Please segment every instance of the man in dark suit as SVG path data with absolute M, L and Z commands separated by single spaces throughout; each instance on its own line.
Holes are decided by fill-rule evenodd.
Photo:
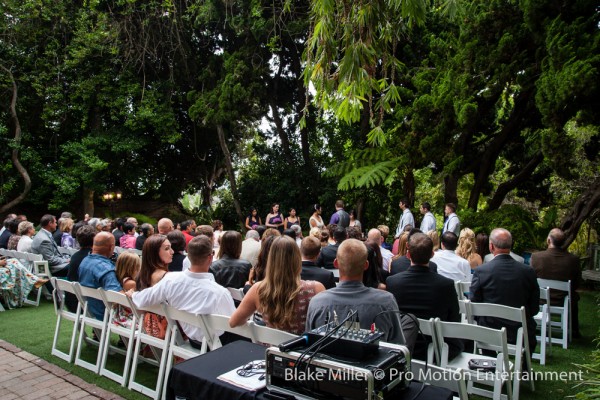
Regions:
M 472 302 L 493 303 L 518 308 L 525 306 L 529 343 L 532 353 L 536 345 L 536 324 L 533 318 L 539 311 L 539 287 L 535 273 L 532 268 L 513 259 L 509 254 L 512 244 L 512 236 L 508 230 L 501 228 L 496 228 L 490 233 L 489 249 L 494 255 L 493 260 L 476 268 L 474 272 L 470 289 L 470 298 Z M 508 343 L 516 343 L 516 333 L 521 324 L 492 317 L 478 317 L 478 324 L 496 329 L 506 327 Z
M 317 260 L 317 266 L 322 267 L 328 269 L 334 269 L 333 263 L 337 255 L 337 251 L 341 243 L 347 238 L 347 234 L 345 229 L 339 226 L 334 230 L 333 237 L 336 244 L 326 246 L 322 248 Z
M 411 264 L 407 271 L 388 277 L 386 281 L 387 290 L 394 295 L 400 311 L 413 314 L 417 317 L 422 319 L 439 318 L 443 321 L 460 322 L 460 317 L 458 299 L 454 285 L 454 281 L 436 273 L 432 273 L 429 269 L 429 261 L 433 254 L 433 242 L 428 236 L 422 233 L 414 233 L 409 240 L 409 248 L 407 256 L 410 260 Z M 449 357 L 453 358 L 463 350 L 462 342 L 458 340 L 448 340 L 449 350 Z M 413 356 L 418 359 L 425 360 L 428 342 L 417 342 Z
M 411 264 L 411 262 L 407 256 L 401 256 L 394 260 L 390 264 L 390 276 L 394 275 L 401 272 L 407 271 Z M 409 231 L 407 241 L 407 249 L 409 245 L 410 239 L 414 234 L 419 233 L 425 233 L 420 230 L 416 228 L 414 228 Z M 435 262 L 429 261 L 429 271 L 432 272 L 437 273 L 437 265 Z
M 301 243 L 302 266 L 301 279 L 304 280 L 312 280 L 321 282 L 325 286 L 326 290 L 335 287 L 335 279 L 332 272 L 321 268 L 317 266 L 316 261 L 321 249 L 321 243 L 315 236 L 308 236 L 303 239 Z
M 562 281 L 566 282 L 571 280 L 571 295 L 572 335 L 577 338 L 581 337 L 579 329 L 578 316 L 578 306 L 579 296 L 576 291 L 580 285 L 581 277 L 581 270 L 579 264 L 579 258 L 563 248 L 565 243 L 566 237 L 562 230 L 556 228 L 551 230 L 547 238 L 548 250 L 534 253 L 531 258 L 531 264 L 538 278 Z M 567 293 L 554 290 L 551 290 L 551 304 L 557 306 L 562 306 Z

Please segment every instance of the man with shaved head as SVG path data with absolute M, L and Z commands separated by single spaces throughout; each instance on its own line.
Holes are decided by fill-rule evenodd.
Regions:
M 340 281 L 338 286 L 320 293 L 311 299 L 307 312 L 306 329 L 310 330 L 324 325 L 327 321 L 332 322 L 336 319 L 341 322 L 352 311 L 356 311 L 360 327 L 364 329 L 371 329 L 371 324 L 375 324 L 376 329 L 384 333 L 382 341 L 404 344 L 403 336 L 407 338 L 407 346 L 412 350 L 416 336 L 416 330 L 412 322 L 405 324 L 403 319 L 402 328 L 404 335 L 401 330 L 398 314 L 398 307 L 393 295 L 388 292 L 377 289 L 366 287 L 362 283 L 364 271 L 368 268 L 367 249 L 364 243 L 355 239 L 347 239 L 340 244 L 334 264 L 340 273 Z
M 538 278 L 563 281 L 566 282 L 570 280 L 572 296 L 571 300 L 572 332 L 573 337 L 577 338 L 581 336 L 579 331 L 578 314 L 578 306 L 579 296 L 577 292 L 581 279 L 581 271 L 578 257 L 568 252 L 565 247 L 566 236 L 561 229 L 555 228 L 550 231 L 547 240 L 548 250 L 533 253 L 531 259 L 531 264 Z M 562 306 L 564 302 L 564 297 L 568 294 L 565 292 L 551 290 L 551 305 Z
M 94 288 L 102 288 L 106 290 L 118 291 L 122 291 L 122 287 L 117 278 L 115 267 L 110 259 L 114 251 L 115 245 L 115 239 L 113 234 L 109 232 L 99 232 L 94 238 L 93 242 L 92 253 L 83 259 L 79 267 L 79 281 L 82 286 Z M 97 319 L 102 320 L 104 315 L 105 307 L 102 301 L 94 299 L 89 299 L 88 308 L 93 316 Z
M 157 225 L 158 231 L 159 234 L 166 235 L 173 230 L 174 230 L 174 226 L 173 221 L 167 218 L 163 218 L 159 220 Z

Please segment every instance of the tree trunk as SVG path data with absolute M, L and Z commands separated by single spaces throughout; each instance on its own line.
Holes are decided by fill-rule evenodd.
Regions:
M 293 163 L 293 158 L 290 147 L 290 142 L 287 133 L 284 128 L 282 119 L 278 109 L 276 99 L 276 95 L 272 93 L 270 101 L 270 106 L 273 116 L 273 120 L 275 124 L 278 135 L 281 141 L 283 153 L 284 158 L 286 159 L 288 163 Z
M 488 202 L 488 211 L 497 210 L 501 205 L 504 199 L 509 192 L 519 186 L 529 178 L 543 159 L 543 154 L 539 152 L 511 179 L 499 185 L 493 196 Z
M 92 217 L 93 217 L 95 212 L 94 199 L 94 190 L 91 189 L 84 185 L 83 190 L 83 208 L 84 214 L 89 214 L 91 218 Z
M 414 175 L 413 170 L 409 167 L 404 175 L 403 182 L 404 190 L 406 198 L 407 199 L 409 208 L 412 208 L 414 204 L 416 187 Z
M 449 175 L 444 178 L 444 203 L 453 203 L 458 206 L 458 201 L 457 192 L 459 176 L 457 175 Z
M 225 135 L 223 127 L 221 124 L 217 124 L 217 129 L 219 141 L 222 151 L 225 157 L 226 168 L 231 187 L 231 189 L 233 200 L 241 230 L 243 231 L 245 227 L 244 224 L 244 218 L 239 201 L 237 192 L 237 188 L 233 168 L 231 156 L 225 139 Z
M 583 222 L 589 217 L 600 204 L 600 178 L 596 178 L 580 196 L 572 207 L 562 219 L 560 228 L 565 232 L 566 237 L 565 248 L 567 248 L 575 239 Z
M 18 94 L 17 84 L 11 71 L 3 66 L 0 66 L 0 68 L 8 74 L 12 84 L 12 97 L 10 105 L 10 112 L 13 122 L 15 130 L 14 139 L 14 147 L 12 151 L 11 159 L 14 166 L 21 176 L 24 182 L 23 190 L 17 197 L 0 207 L 0 213 L 3 213 L 20 203 L 26 198 L 31 189 L 32 184 L 31 179 L 26 169 L 23 167 L 18 158 L 21 141 L 21 128 L 20 123 L 16 109 L 16 105 Z

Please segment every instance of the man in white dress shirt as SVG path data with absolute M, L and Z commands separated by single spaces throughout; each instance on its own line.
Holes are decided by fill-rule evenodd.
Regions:
M 435 252 L 431 260 L 437 264 L 437 273 L 455 281 L 471 281 L 471 270 L 469 262 L 455 253 L 458 242 L 458 237 L 452 232 L 445 232 L 441 238 L 441 249 Z
M 444 212 L 447 217 L 446 221 L 445 221 L 443 229 L 442 234 L 449 231 L 454 233 L 455 235 L 459 236 L 460 232 L 460 221 L 458 217 L 455 212 L 456 212 L 456 205 L 452 203 L 446 203 Z
M 406 199 L 402 199 L 399 203 L 399 207 L 402 211 L 402 212 L 396 232 L 395 237 L 399 237 L 400 235 L 408 225 L 414 228 L 415 226 L 415 222 L 414 217 L 412 213 L 409 208 L 408 203 Z
M 213 248 L 212 240 L 204 235 L 200 235 L 191 240 L 188 245 L 188 257 L 191 263 L 189 270 L 167 273 L 158 283 L 151 287 L 138 292 L 131 290 L 126 293 L 132 299 L 136 306 L 141 308 L 166 302 L 172 307 L 195 314 L 219 314 L 229 316 L 236 310 L 230 292 L 215 282 L 212 274 L 208 271 L 212 262 Z M 181 328 L 197 347 L 204 337 L 204 332 L 197 328 L 181 322 Z
M 420 207 L 420 213 L 423 214 L 423 219 L 420 226 L 420 230 L 424 233 L 426 233 L 433 230 L 434 232 L 436 229 L 436 221 L 435 217 L 431 211 L 431 205 L 427 202 L 423 202 Z

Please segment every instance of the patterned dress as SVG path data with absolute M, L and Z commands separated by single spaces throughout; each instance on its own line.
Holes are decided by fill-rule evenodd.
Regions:
M 38 280 L 38 277 L 32 274 L 15 258 L 8 258 L 5 266 L 0 266 L 0 289 L 3 303 L 9 308 L 21 307 L 24 301 Z
M 296 318 L 292 323 L 290 329 L 284 329 L 288 332 L 299 335 L 304 333 L 307 313 L 309 302 L 316 295 L 315 286 L 317 281 L 307 281 L 301 280 L 301 289 L 296 298 L 294 313 Z M 268 321 L 268 319 L 263 313 L 263 318 L 267 326 L 273 327 Z

